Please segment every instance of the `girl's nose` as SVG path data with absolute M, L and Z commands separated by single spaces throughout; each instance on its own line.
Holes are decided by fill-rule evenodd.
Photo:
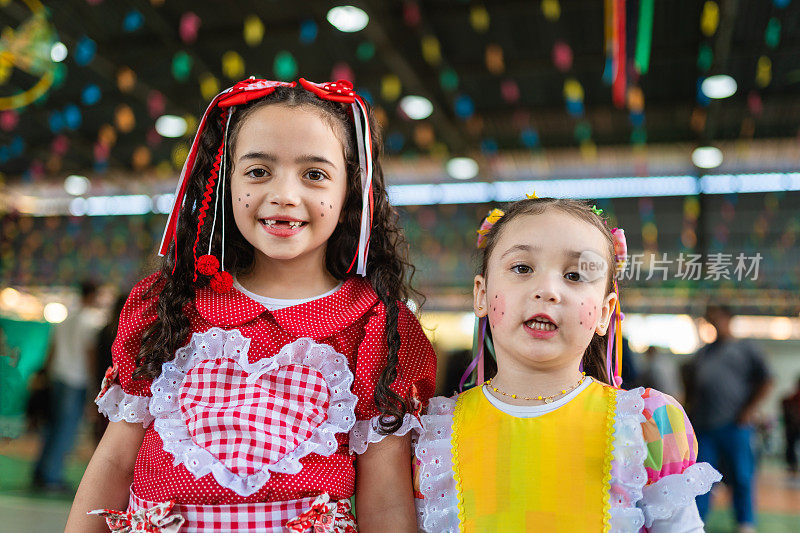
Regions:
M 295 206 L 299 204 L 299 196 L 298 185 L 294 183 L 292 179 L 288 177 L 279 177 L 271 182 L 269 197 L 270 204 L 281 206 Z
M 539 278 L 537 285 L 534 288 L 532 295 L 534 299 L 546 301 L 552 303 L 556 303 L 560 302 L 560 295 L 555 286 L 555 282 L 547 277 Z

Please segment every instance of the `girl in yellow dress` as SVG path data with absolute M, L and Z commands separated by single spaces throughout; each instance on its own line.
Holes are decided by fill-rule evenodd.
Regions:
M 601 210 L 573 200 L 532 197 L 512 204 L 505 213 L 495 209 L 479 229 L 479 247 L 484 249 L 481 269 L 474 282 L 474 309 L 493 344 L 499 370 L 493 378 L 483 382 L 482 364 L 477 368 L 480 385 L 452 398 L 432 398 L 414 445 L 416 463 L 418 526 L 426 532 L 667 532 L 703 531 L 694 496 L 707 492 L 721 476 L 706 463 L 696 463 L 697 441 L 684 410 L 674 398 L 652 389 L 620 390 L 619 327 L 621 318 L 615 273 L 624 268 L 625 250 L 624 232 L 608 228 Z M 617 331 L 617 356 L 614 362 L 607 344 L 614 336 Z

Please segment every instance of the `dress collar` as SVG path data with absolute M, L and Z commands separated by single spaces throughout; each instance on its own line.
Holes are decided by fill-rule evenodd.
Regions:
M 279 327 L 295 337 L 306 336 L 314 338 L 323 338 L 340 331 L 360 318 L 380 301 L 368 281 L 360 277 L 350 277 L 345 281 L 340 289 L 331 295 L 301 304 L 273 311 L 266 310 L 264 306 L 234 288 L 223 294 L 216 293 L 207 287 L 198 290 L 195 299 L 195 306 L 200 315 L 213 326 L 230 327 L 239 326 L 251 321 L 265 313 L 272 316 Z

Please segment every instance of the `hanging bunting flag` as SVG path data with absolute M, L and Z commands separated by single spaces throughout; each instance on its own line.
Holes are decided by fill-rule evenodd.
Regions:
M 117 73 L 117 85 L 120 92 L 125 93 L 132 91 L 136 83 L 136 75 L 133 70 L 126 66 L 121 66 Z
M 224 53 L 222 57 L 222 71 L 225 76 L 230 79 L 240 79 L 244 76 L 245 68 L 244 59 L 236 52 L 231 50 Z
M 625 0 L 614 0 L 614 30 L 613 34 L 614 38 L 614 53 L 613 57 L 614 65 L 614 75 L 612 85 L 612 101 L 616 107 L 621 108 L 625 106 L 626 83 L 626 66 L 627 62 L 626 57 L 626 4 Z
M 548 21 L 553 22 L 557 21 L 560 17 L 561 12 L 560 5 L 558 0 L 543 0 L 541 4 L 541 9 L 543 14 Z
M 184 43 L 191 44 L 197 40 L 198 31 L 201 24 L 201 18 L 192 12 L 186 12 L 181 17 L 179 23 L 179 34 L 181 39 Z
M 497 44 L 491 44 L 487 46 L 485 53 L 485 58 L 487 69 L 493 74 L 498 75 L 503 73 L 505 69 L 503 51 L 501 47 Z
M 773 16 L 769 21 L 765 31 L 765 44 L 771 49 L 776 49 L 780 41 L 781 25 L 780 20 Z
M 354 72 L 347 62 L 338 62 L 333 66 L 330 77 L 331 80 L 346 80 L 355 86 L 355 77 Z
M 459 79 L 457 73 L 451 68 L 446 68 L 441 71 L 440 76 L 440 84 L 443 90 L 448 91 L 453 91 L 457 89 L 459 84 Z
M 421 19 L 421 15 L 419 7 L 416 1 L 407 0 L 403 4 L 403 19 L 405 24 L 410 27 L 415 27 L 419 24 Z
M 701 13 L 700 26 L 702 32 L 706 37 L 710 37 L 714 35 L 717 29 L 719 21 L 719 6 L 715 1 L 707 0 L 704 5 Z
M 375 53 L 375 47 L 373 43 L 369 41 L 365 41 L 360 43 L 356 51 L 356 55 L 359 60 L 363 62 L 368 61 L 374 57 Z
M 144 22 L 144 17 L 140 11 L 134 9 L 128 12 L 127 12 L 123 20 L 122 29 L 126 32 L 133 32 L 139 29 L 143 26 Z
M 698 49 L 697 66 L 699 70 L 704 73 L 708 71 L 713 63 L 713 49 L 706 43 L 702 43 Z
M 635 53 L 635 67 L 640 74 L 646 74 L 649 69 L 649 65 L 652 39 L 654 8 L 654 0 L 641 0 L 639 8 L 639 20 L 637 34 Z
M 766 56 L 761 56 L 758 60 L 756 72 L 756 82 L 759 87 L 763 88 L 769 85 L 771 81 L 772 75 L 771 69 L 772 65 L 770 58 Z
M 315 21 L 311 19 L 306 19 L 301 22 L 300 26 L 299 39 L 302 44 L 311 44 L 316 40 L 318 32 L 318 27 Z
M 294 78 L 298 71 L 298 65 L 293 55 L 288 51 L 283 50 L 278 52 L 275 57 L 273 64 L 273 70 L 275 77 L 279 80 L 288 81 Z
M 515 103 L 519 100 L 520 96 L 520 90 L 518 85 L 516 81 L 512 79 L 505 79 L 501 84 L 500 90 L 502 98 L 505 102 L 510 104 Z
M 422 36 L 421 44 L 422 54 L 425 61 L 432 66 L 438 66 L 441 62 L 441 55 L 440 44 L 437 38 L 431 35 Z
M 381 80 L 381 95 L 384 100 L 389 101 L 394 101 L 401 95 L 402 87 L 399 77 L 393 74 L 386 74 Z
M 135 117 L 131 108 L 127 104 L 122 104 L 116 107 L 114 120 L 116 127 L 123 133 L 129 133 L 135 126 Z
M 220 84 L 218 79 L 214 75 L 207 73 L 201 76 L 199 81 L 201 94 L 204 101 L 210 101 L 214 96 L 220 92 Z
M 191 71 L 192 63 L 192 58 L 185 51 L 179 51 L 173 56 L 172 65 L 172 76 L 178 81 L 185 81 L 188 77 Z
M 262 42 L 264 34 L 264 24 L 258 16 L 254 15 L 250 15 L 245 18 L 243 29 L 243 37 L 247 45 L 251 47 L 258 46 Z
M 483 5 L 475 5 L 470 10 L 470 24 L 475 31 L 479 33 L 484 33 L 488 30 L 490 22 L 489 13 Z
M 573 61 L 573 53 L 569 45 L 563 41 L 559 40 L 555 42 L 552 51 L 552 60 L 557 69 L 562 72 L 566 72 L 571 69 Z

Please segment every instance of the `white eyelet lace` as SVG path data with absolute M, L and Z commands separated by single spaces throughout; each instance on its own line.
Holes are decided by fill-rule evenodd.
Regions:
M 148 396 L 139 396 L 125 393 L 119 384 L 112 384 L 104 394 L 95 400 L 97 406 L 100 413 L 106 416 L 110 421 L 114 422 L 125 421 L 130 423 L 141 422 L 144 427 L 148 427 L 154 418 L 149 411 L 149 405 L 151 398 Z

